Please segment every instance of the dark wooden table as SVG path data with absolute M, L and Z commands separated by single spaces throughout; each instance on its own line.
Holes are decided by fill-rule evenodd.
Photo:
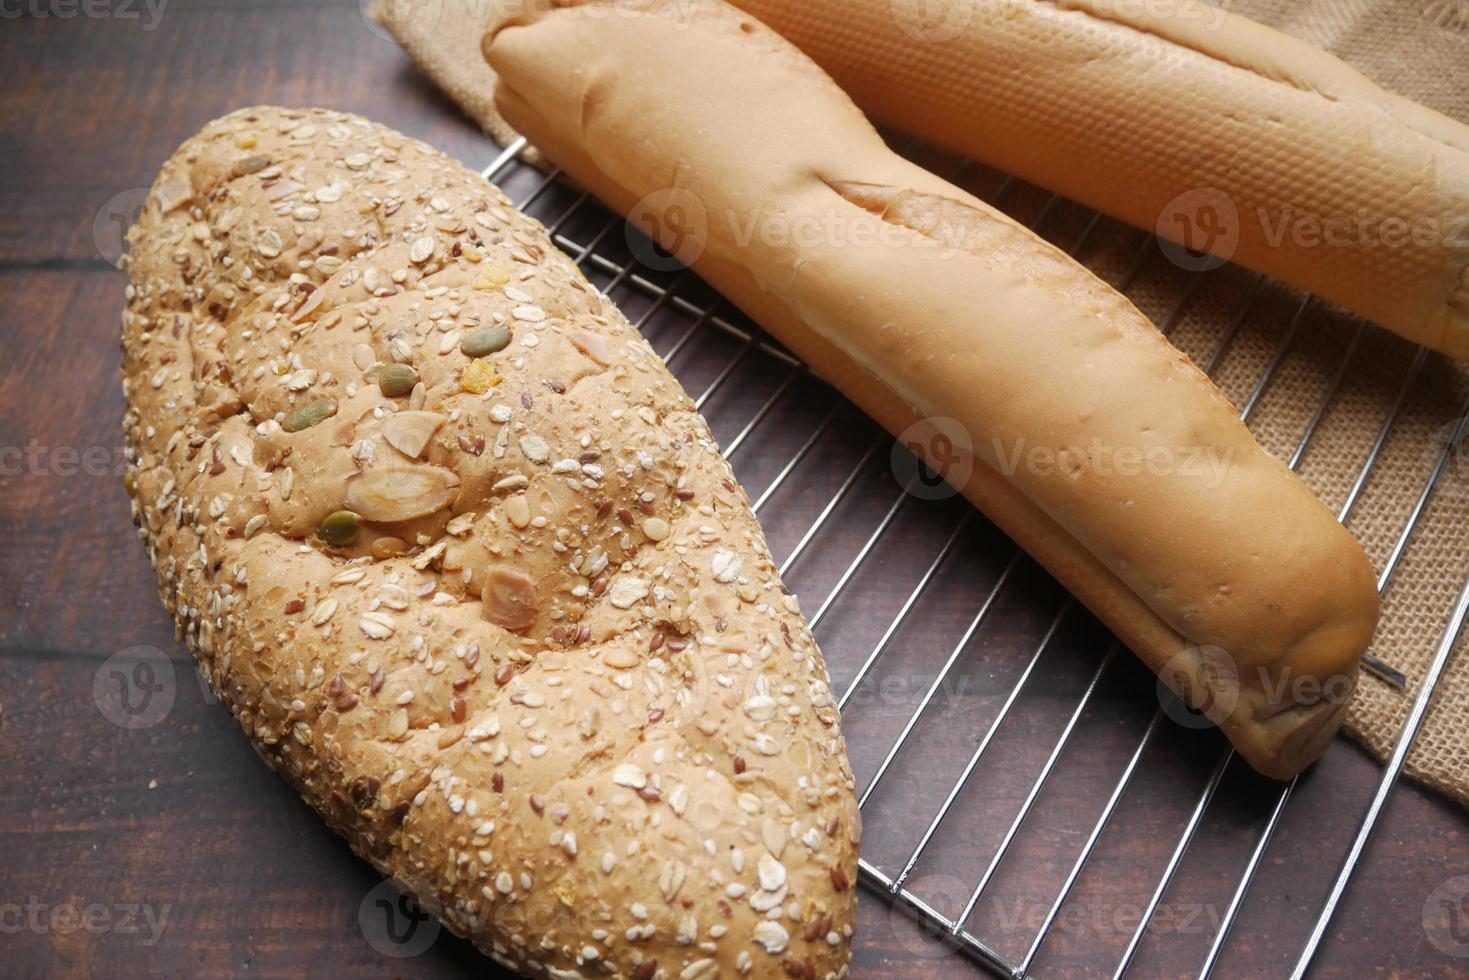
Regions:
M 0 323 L 6 347 L 0 371 L 0 976 L 298 975 L 441 976 L 495 971 L 466 944 L 424 925 L 406 946 L 383 939 L 377 880 L 252 753 L 228 714 L 208 698 L 165 616 L 128 516 L 118 457 L 121 406 L 117 330 L 123 279 L 113 268 L 124 226 L 163 159 L 206 120 L 247 103 L 320 104 L 370 115 L 480 167 L 496 150 L 362 20 L 355 0 L 172 0 L 161 10 L 140 0 L 41 0 L 2 8 L 0 62 L 9 69 L 0 108 Z M 1399 788 L 1316 961 L 1316 976 L 1469 976 L 1469 951 L 1425 930 L 1425 900 L 1469 873 L 1469 818 L 1414 786 Z M 1171 729 L 1153 745 L 1036 965 L 1040 976 L 1109 975 L 1220 747 L 1217 734 Z M 1065 596 L 1024 560 L 868 812 L 866 855 L 884 868 L 900 864 Z M 1104 676 L 1077 738 L 969 926 L 1018 957 L 1151 713 L 1151 681 L 1124 656 Z M 1218 976 L 1278 976 L 1288 968 L 1362 813 L 1380 767 L 1343 741 L 1298 789 L 1225 949 Z M 999 760 L 976 771 L 916 873 L 913 887 L 947 912 L 963 902 L 1107 642 L 1094 623 L 1075 615 L 1057 633 L 1042 669 L 996 740 Z M 1011 556 L 1011 545 L 979 519 L 960 536 L 945 579 L 962 587 L 934 589 L 847 711 L 854 763 L 866 779 Z M 1192 975 L 1207 948 L 1276 788 L 1232 766 L 1138 954 L 1139 975 Z M 964 510 L 957 501 L 908 505 L 822 625 L 822 641 L 841 689 Z M 877 435 L 863 419 L 847 414 L 763 515 L 776 555 L 786 555 Z M 788 577 L 810 608 L 822 600 L 895 498 L 892 472 L 871 466 Z M 869 891 L 861 907 L 854 974 L 912 977 L 979 975 Z M 772 413 L 736 460 L 741 478 L 757 494 L 836 401 L 813 382 Z M 728 441 L 763 403 L 777 374 L 749 363 L 705 406 L 718 435 Z M 675 367 L 692 391 L 708 383 L 730 356 L 730 337 L 711 336 L 690 344 Z M 645 294 L 615 293 L 632 316 L 649 305 Z M 675 334 L 653 317 L 648 330 L 663 351 Z

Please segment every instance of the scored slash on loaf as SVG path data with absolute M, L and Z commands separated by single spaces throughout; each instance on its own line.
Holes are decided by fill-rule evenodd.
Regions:
M 758 524 L 704 422 L 655 353 L 543 232 L 486 182 L 428 147 L 353 115 L 260 106 L 214 121 L 166 162 L 131 238 L 123 335 L 129 493 L 164 599 L 207 676 L 264 757 L 366 858 L 503 965 L 549 977 L 844 976 L 849 962 L 860 816 L 824 663 L 769 554 Z

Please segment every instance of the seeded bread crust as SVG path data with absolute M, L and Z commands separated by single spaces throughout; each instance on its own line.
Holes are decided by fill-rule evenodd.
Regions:
M 123 335 L 129 493 L 166 604 L 209 679 L 263 755 L 359 853 L 501 964 L 535 976 L 583 977 L 845 976 L 849 963 L 860 818 L 827 671 L 793 597 L 782 586 L 758 524 L 702 418 L 651 348 L 543 233 L 488 183 L 431 148 L 354 115 L 257 106 L 214 121 L 166 162 L 132 233 Z M 358 513 L 356 540 L 333 548 L 316 535 L 324 519 L 346 509 Z M 478 359 L 463 352 L 464 338 L 491 326 L 509 331 L 510 345 Z M 419 383 L 390 398 L 377 381 L 387 364 L 410 364 Z

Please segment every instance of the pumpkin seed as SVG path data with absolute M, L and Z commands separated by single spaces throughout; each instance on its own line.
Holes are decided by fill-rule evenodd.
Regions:
M 337 402 L 332 399 L 319 399 L 298 408 L 288 414 L 281 427 L 288 433 L 295 433 L 319 424 L 337 413 Z
M 463 352 L 469 357 L 482 357 L 502 350 L 509 345 L 511 338 L 510 333 L 503 328 L 495 326 L 491 326 L 478 329 L 465 336 L 460 345 Z
M 448 506 L 457 494 L 460 481 L 456 474 L 441 467 L 419 465 L 415 466 L 385 466 L 366 470 L 349 480 L 345 502 L 367 520 L 385 523 L 391 523 L 423 517 Z
M 343 510 L 332 513 L 322 521 L 317 530 L 317 537 L 332 547 L 348 547 L 357 539 L 361 528 L 359 516 L 355 512 Z
M 409 394 L 418 380 L 418 374 L 410 365 L 398 363 L 383 365 L 379 373 L 378 381 L 381 392 L 386 397 L 400 397 Z

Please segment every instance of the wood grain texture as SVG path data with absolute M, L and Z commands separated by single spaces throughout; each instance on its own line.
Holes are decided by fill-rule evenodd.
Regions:
M 130 522 L 116 458 L 121 413 L 117 335 L 123 277 L 109 268 L 130 203 L 175 146 L 211 118 L 246 103 L 321 104 L 366 114 L 479 165 L 495 150 L 361 20 L 355 2 L 171 2 L 152 31 L 142 19 L 21 16 L 0 29 L 0 62 L 14 67 L 0 110 L 0 332 L 9 345 L 0 370 L 0 835 L 0 969 L 5 976 L 450 976 L 495 973 L 468 945 L 443 934 L 418 956 L 368 936 L 384 916 L 376 879 L 251 752 L 228 713 L 210 700 L 171 629 Z M 733 458 L 742 482 L 757 496 L 835 408 L 831 428 L 761 512 L 776 557 L 787 556 L 868 450 L 873 456 L 786 578 L 813 614 L 899 497 L 886 439 L 818 382 L 798 377 Z M 865 856 L 890 873 L 900 868 L 1066 600 L 1062 590 L 1021 558 L 868 805 Z M 1167 725 L 1155 740 L 1035 963 L 1037 976 L 1109 976 L 1224 744 L 1217 735 Z M 968 925 L 1008 956 L 1021 957 L 1155 707 L 1151 676 L 1124 654 L 1108 665 L 1055 772 Z M 1398 789 L 1317 961 L 1316 976 L 1465 976 L 1469 960 L 1448 955 L 1424 933 L 1423 905 L 1436 888 L 1469 873 L 1469 818 L 1407 784 Z M 947 914 L 961 908 L 1101 660 L 1108 640 L 1091 619 L 1073 611 L 1062 623 L 910 880 L 913 891 Z M 1218 976 L 1277 976 L 1289 967 L 1369 798 L 1379 767 L 1342 741 L 1298 787 L 1227 945 Z M 845 712 L 855 768 L 867 781 L 1010 563 L 1014 546 L 975 517 Z M 1278 789 L 1233 763 L 1135 960 L 1137 976 L 1193 975 Z M 962 501 L 903 501 L 873 552 L 823 618 L 818 636 L 843 691 L 965 512 Z M 855 976 L 970 977 L 979 973 L 869 891 L 860 908 Z M 789 376 L 779 361 L 751 352 L 704 405 L 717 436 L 728 444 Z M 739 340 L 701 327 L 671 362 L 688 389 L 698 395 L 742 349 Z M 645 326 L 660 352 L 674 348 L 694 320 L 665 304 Z M 585 208 L 562 228 L 582 242 L 609 226 L 606 214 Z M 1264 299 L 1260 329 L 1282 328 L 1293 307 L 1287 296 Z M 533 213 L 554 220 L 576 197 L 556 187 L 538 199 Z M 624 281 L 612 294 L 634 320 L 654 302 Z M 1023 221 L 1046 197 L 1020 184 L 1005 202 Z M 1049 219 L 1046 233 L 1069 243 L 1081 216 L 1066 209 Z M 679 295 L 700 307 L 717 299 L 697 282 L 680 281 Z M 529 194 L 540 178 L 520 170 L 506 181 L 513 199 Z M 151 674 L 113 656 L 140 646 Z M 977 168 L 967 179 L 981 193 L 998 180 Z M 1096 242 L 1136 233 L 1104 223 Z M 619 226 L 608 237 L 610 254 L 626 254 Z

